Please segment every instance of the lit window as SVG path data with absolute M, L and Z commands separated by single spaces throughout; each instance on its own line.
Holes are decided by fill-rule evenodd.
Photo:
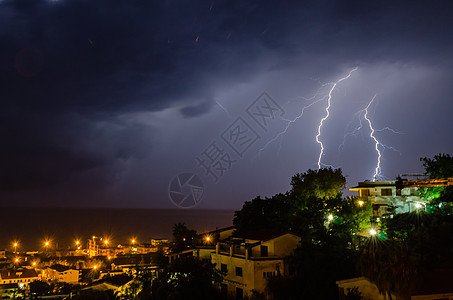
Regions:
M 359 195 L 362 197 L 366 197 L 370 196 L 370 190 L 368 189 L 360 189 L 359 191 Z

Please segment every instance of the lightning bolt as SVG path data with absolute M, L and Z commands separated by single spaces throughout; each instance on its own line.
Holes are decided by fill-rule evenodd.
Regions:
M 386 145 L 379 141 L 374 134 L 375 134 L 375 132 L 387 130 L 392 132 L 395 133 L 401 134 L 401 133 L 388 127 L 386 127 L 382 129 L 374 129 L 371 122 L 370 118 L 368 116 L 368 110 L 371 105 L 375 99 L 377 95 L 374 95 L 373 97 L 364 110 L 365 114 L 364 113 L 364 118 L 368 123 L 370 130 L 370 136 L 373 140 L 375 144 L 375 149 L 378 156 L 375 171 L 373 177 L 373 181 L 375 181 L 383 177 L 381 174 L 381 165 L 382 153 L 380 149 L 380 147 L 383 149 L 389 149 L 398 152 L 401 156 L 401 152 L 393 147 L 389 146 Z
M 227 109 L 220 103 L 218 102 L 220 101 L 215 101 L 218 106 L 226 113 L 229 118 L 231 118 L 231 116 Z
M 323 123 L 329 118 L 330 114 L 330 110 L 331 104 L 332 94 L 338 84 L 345 80 L 349 78 L 353 72 L 357 70 L 357 67 L 356 67 L 350 71 L 345 77 L 341 78 L 335 82 L 333 84 L 328 94 L 327 105 L 325 109 L 326 113 L 325 117 L 323 117 L 320 121 L 318 128 L 318 133 L 316 136 L 316 141 L 320 146 L 320 151 L 318 159 L 318 169 L 320 169 L 322 165 L 326 166 L 320 162 L 324 153 L 324 145 L 320 139 L 321 134 L 321 130 L 323 126 Z
M 344 134 L 343 140 L 341 144 L 339 145 L 338 150 L 339 152 L 343 148 L 346 142 L 347 137 L 350 136 L 357 136 L 362 128 L 363 127 L 362 120 L 363 120 L 362 113 L 364 113 L 364 109 L 361 110 L 355 113 L 353 117 L 346 127 L 346 128 L 350 128 L 353 122 L 358 118 L 359 126 L 355 128 L 351 131 Z
M 380 129 L 375 129 L 372 124 L 371 120 L 369 116 L 369 109 L 371 105 L 374 101 L 377 96 L 378 95 L 374 95 L 372 99 L 364 109 L 362 109 L 355 113 L 352 119 L 349 123 L 346 128 L 350 128 L 352 124 L 355 120 L 358 120 L 359 125 L 344 135 L 342 143 L 339 145 L 338 150 L 340 151 L 345 144 L 348 136 L 357 136 L 363 128 L 363 119 L 367 122 L 370 132 L 369 137 L 374 141 L 375 145 L 376 152 L 378 156 L 378 159 L 374 175 L 373 176 L 373 181 L 376 181 L 378 179 L 384 178 L 381 173 L 381 168 L 382 150 L 387 149 L 397 152 L 401 155 L 403 154 L 394 147 L 388 146 L 379 141 L 375 135 L 376 132 L 380 132 L 387 131 L 391 132 L 395 134 L 405 134 L 389 127 L 385 127 Z
M 314 100 L 319 94 L 319 92 L 322 87 L 315 93 L 315 95 L 309 98 L 299 97 L 304 100 L 309 101 L 314 101 L 303 107 L 302 108 L 300 113 L 293 119 L 282 118 L 282 120 L 286 121 L 287 122 L 285 128 L 265 144 L 262 148 L 258 150 L 258 155 L 264 150 L 272 143 L 283 136 L 287 131 L 291 125 L 301 118 L 304 114 L 306 109 L 310 108 L 310 107 L 326 98 L 326 96 L 322 97 L 318 99 Z M 280 142 L 280 146 L 281 148 L 281 144 Z
M 381 168 L 380 163 L 381 165 L 381 159 L 382 155 L 380 150 L 379 147 L 380 143 L 374 135 L 375 131 L 372 125 L 371 121 L 368 117 L 368 110 L 370 106 L 376 97 L 376 95 L 374 95 L 370 102 L 368 104 L 365 110 L 364 118 L 368 123 L 371 131 L 370 133 L 370 137 L 374 140 L 375 144 L 375 149 L 377 153 L 378 157 L 375 172 L 373 176 L 373 181 L 376 181 L 377 177 L 380 176 L 381 172 Z

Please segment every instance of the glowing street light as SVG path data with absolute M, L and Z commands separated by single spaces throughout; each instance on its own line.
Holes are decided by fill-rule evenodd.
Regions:
M 19 245 L 17 241 L 15 241 L 13 245 L 14 245 L 14 250 L 15 248 L 14 253 L 17 253 L 17 249 L 18 245 Z
M 369 232 L 371 236 L 372 235 L 373 236 L 377 234 L 377 231 L 375 229 L 371 228 Z
M 415 204 L 415 208 L 418 209 L 422 208 L 423 206 L 421 203 L 417 202 Z
M 16 257 L 15 260 L 16 264 L 17 263 L 19 262 L 19 258 Z
M 44 242 L 44 246 L 47 253 L 49 246 L 50 248 L 50 241 L 49 240 L 45 240 Z
M 360 200 L 359 199 L 358 204 L 361 208 L 364 204 L 364 201 Z
M 107 240 L 105 240 L 104 243 L 106 245 L 110 242 Z
M 210 243 L 211 241 L 212 240 L 210 235 L 206 235 L 205 238 L 206 243 Z
M 330 213 L 327 217 L 328 220 L 331 221 L 333 220 L 334 216 L 331 214 Z

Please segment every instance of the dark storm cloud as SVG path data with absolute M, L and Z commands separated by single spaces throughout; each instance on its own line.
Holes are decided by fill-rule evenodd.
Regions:
M 215 103 L 211 100 L 206 100 L 198 104 L 182 108 L 180 111 L 183 116 L 187 118 L 195 117 L 206 113 L 210 111 L 214 104 Z
M 451 67 L 453 12 L 450 1 L 386 1 L 382 2 L 356 1 L 192 1 L 188 3 L 177 1 L 73 1 L 69 0 L 51 1 L 0 0 L 0 73 L 2 146 L 0 152 L 2 163 L 0 188 L 10 191 L 56 185 L 82 177 L 93 183 L 111 184 L 117 177 L 111 172 L 122 174 L 132 160 L 145 160 L 153 150 L 160 151 L 168 130 L 153 122 L 138 122 L 134 116 L 141 113 L 161 112 L 174 108 L 183 116 L 182 120 L 175 118 L 176 126 L 185 127 L 184 120 L 200 118 L 214 112 L 215 98 L 221 92 L 234 90 L 238 84 L 252 84 L 257 77 L 267 72 L 304 69 L 315 77 L 330 79 L 342 72 L 345 67 L 378 63 L 399 64 L 430 64 L 446 70 Z M 166 165 L 159 161 L 155 169 L 166 169 Z M 254 95 L 267 87 L 258 86 Z M 280 78 L 282 86 L 288 78 Z

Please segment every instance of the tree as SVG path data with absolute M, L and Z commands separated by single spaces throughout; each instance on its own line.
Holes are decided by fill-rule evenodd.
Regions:
M 186 223 L 181 223 L 179 222 L 173 226 L 173 241 L 171 247 L 172 251 L 177 252 L 184 250 L 192 246 L 195 241 L 197 234 L 198 233 L 194 230 L 190 230 L 185 224 Z
M 453 213 L 453 185 L 448 187 L 439 187 L 423 188 L 419 189 L 420 196 L 427 201 L 429 211 L 447 215 Z M 432 159 L 425 157 L 419 159 L 422 161 L 425 168 L 425 173 L 432 179 L 436 179 L 453 177 L 453 158 L 448 154 L 437 154 Z
M 448 154 L 438 154 L 432 159 L 425 157 L 420 159 L 423 163 L 426 173 L 430 178 L 435 179 L 453 177 L 453 158 Z
M 288 230 L 291 226 L 291 220 L 293 212 L 293 206 L 286 194 L 278 194 L 270 198 L 261 199 L 261 197 L 257 197 L 251 201 L 246 201 L 240 211 L 236 211 L 234 216 L 233 223 L 236 227 L 237 233 L 243 232 L 256 229 L 275 229 Z
M 35 294 L 38 296 L 43 296 L 49 293 L 50 289 L 51 289 L 50 285 L 45 282 L 41 281 L 34 281 L 29 283 L 30 292 L 33 294 Z
M 316 170 L 309 169 L 307 172 L 301 174 L 297 174 L 292 177 L 291 184 L 292 188 L 291 193 L 300 197 L 308 198 L 329 199 L 335 198 L 341 194 L 341 190 L 346 187 L 346 180 L 342 173 L 341 169 L 323 168 Z
M 151 297 L 148 299 L 170 299 L 174 300 L 183 299 L 222 299 L 218 287 L 223 279 L 222 274 L 216 269 L 212 263 L 188 256 L 178 259 L 164 270 L 153 280 L 151 290 Z

